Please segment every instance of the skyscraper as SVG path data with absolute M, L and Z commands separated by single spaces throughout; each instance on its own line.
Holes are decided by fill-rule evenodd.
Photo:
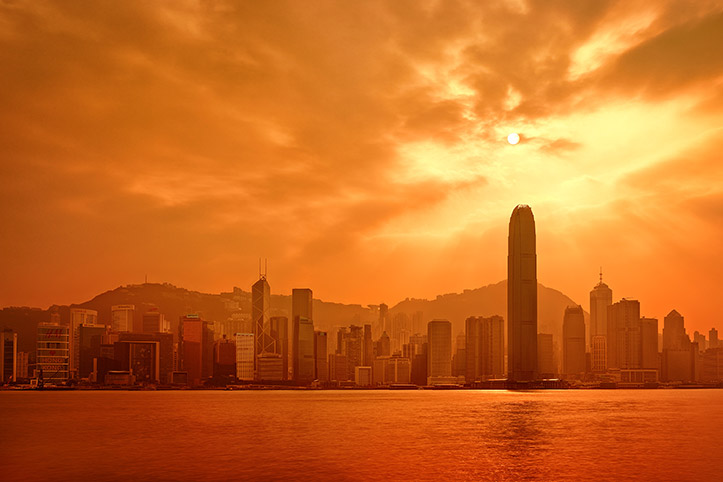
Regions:
M 465 335 L 466 351 L 465 375 L 467 382 L 471 383 L 476 381 L 493 378 L 504 378 L 504 318 L 496 315 L 488 318 L 482 317 L 468 317 L 465 323 Z
M 526 205 L 518 205 L 512 213 L 509 225 L 508 248 L 508 318 L 508 380 L 513 381 L 534 381 L 538 376 L 537 365 L 537 288 L 536 265 L 536 240 L 534 216 L 530 207 Z
M 642 368 L 642 356 L 640 310 L 640 303 L 636 300 L 628 300 L 624 298 L 608 307 L 607 332 L 607 346 L 608 368 L 629 369 Z
M 433 320 L 428 323 L 428 384 L 433 386 L 436 382 L 443 383 L 447 383 L 451 381 L 452 373 L 451 367 L 452 349 L 452 330 L 451 323 L 447 320 Z
M 256 356 L 255 351 L 254 333 L 235 333 L 236 359 L 236 376 L 238 380 L 246 381 L 250 381 L 254 379 L 254 368 Z
M 298 382 L 307 383 L 314 379 L 314 352 L 313 347 L 314 341 L 313 318 L 313 297 L 312 290 L 307 288 L 292 290 L 292 339 L 293 379 Z
M 202 320 L 198 314 L 189 314 L 180 318 L 179 323 L 179 353 L 180 363 L 182 370 L 188 372 L 188 380 L 191 385 L 200 385 L 203 379 L 211 375 L 213 368 L 213 336 L 211 331 L 208 326 L 208 322 Z
M 255 346 L 254 369 L 258 370 L 256 358 L 265 353 L 275 353 L 274 341 L 270 334 L 270 286 L 266 279 L 265 274 L 261 274 L 259 280 L 252 285 L 252 310 L 253 330 Z
M 713 328 L 712 327 L 709 331 L 709 348 L 718 348 L 719 342 L 717 329 Z
M 16 332 L 7 329 L 2 331 L 2 334 L 0 346 L 0 384 L 10 382 L 14 382 L 18 379 L 17 370 L 17 343 L 18 337 Z
M 165 333 L 170 332 L 170 321 L 165 318 L 164 314 L 160 313 L 157 308 L 152 308 L 142 315 L 142 333 Z
M 646 369 L 659 369 L 658 358 L 658 320 L 654 318 L 641 317 L 640 321 L 641 343 L 641 368 Z
M 589 345 L 594 367 L 592 371 L 603 371 L 607 368 L 600 365 L 606 362 L 608 355 L 600 350 L 606 350 L 607 345 L 606 341 L 595 337 L 605 337 L 607 332 L 607 312 L 608 308 L 612 303 L 612 290 L 602 280 L 602 269 L 600 272 L 600 280 L 590 293 L 590 316 Z
M 585 333 L 584 312 L 580 305 L 567 307 L 565 310 L 563 322 L 563 373 L 569 378 L 581 378 L 584 374 L 586 370 L 585 349 Z
M 69 336 L 70 372 L 71 376 L 77 373 L 80 361 L 79 336 L 79 328 L 81 324 L 96 325 L 98 313 L 94 310 L 75 308 L 70 308 L 70 327 Z M 114 317 L 114 310 L 120 307 L 134 306 L 132 305 L 118 305 L 111 308 L 112 317 Z
M 315 373 L 314 378 L 322 382 L 325 382 L 329 380 L 328 358 L 327 348 L 328 350 L 327 332 L 321 331 L 314 331 L 314 371 Z
M 57 383 L 65 382 L 69 377 L 69 327 L 50 323 L 40 323 L 38 326 L 37 337 L 36 368 L 42 375 L 44 382 Z
M 276 353 L 281 355 L 282 365 L 282 379 L 286 381 L 289 377 L 289 351 L 288 328 L 288 318 L 285 316 L 270 317 L 270 332 L 272 337 L 275 341 L 275 347 Z
M 537 349 L 538 363 L 538 373 L 541 378 L 552 378 L 556 377 L 557 369 L 555 365 L 553 335 L 540 333 L 537 337 L 538 351 Z

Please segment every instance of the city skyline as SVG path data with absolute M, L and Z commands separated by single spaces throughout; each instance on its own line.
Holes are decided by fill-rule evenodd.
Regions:
M 321 299 L 363 304 L 434 296 L 495 283 L 505 278 L 505 259 L 486 254 L 504 252 L 508 208 L 521 203 L 533 205 L 538 223 L 538 280 L 584 304 L 599 265 L 618 296 L 638 298 L 649 316 L 661 318 L 675 307 L 700 331 L 716 321 L 723 259 L 720 255 L 722 190 L 713 180 L 721 177 L 721 57 L 712 47 L 723 42 L 723 11 L 717 2 L 594 3 L 511 2 L 506 4 L 372 2 L 359 5 L 309 3 L 156 5 L 131 3 L 77 7 L 55 2 L 5 2 L 0 9 L 3 27 L 0 72 L 4 78 L 0 170 L 0 248 L 5 276 L 0 281 L 0 306 L 67 304 L 89 300 L 98 290 L 149 279 L 210 293 L 250 284 L 259 257 L 268 257 L 276 291 L 288 293 L 296 286 L 311 286 Z M 510 132 L 521 136 L 516 146 L 506 141 Z

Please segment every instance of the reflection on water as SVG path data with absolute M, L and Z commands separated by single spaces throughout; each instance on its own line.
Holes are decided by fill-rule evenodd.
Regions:
M 720 480 L 720 446 L 723 441 L 723 390 L 583 391 L 524 392 L 488 391 L 291 391 L 265 392 L 187 391 L 177 392 L 0 392 L 2 480 L 240 480 L 322 479 L 327 480 L 642 480 Z

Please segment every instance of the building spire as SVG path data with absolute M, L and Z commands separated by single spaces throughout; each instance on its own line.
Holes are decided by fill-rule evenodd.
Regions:
M 602 284 L 602 276 L 603 278 L 602 271 L 602 267 L 600 267 L 600 271 L 599 275 L 600 279 L 600 283 Z

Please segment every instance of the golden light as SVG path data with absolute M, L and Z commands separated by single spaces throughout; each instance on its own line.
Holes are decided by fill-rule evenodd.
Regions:
M 519 134 L 515 133 L 510 133 L 507 137 L 508 144 L 515 145 L 519 142 L 520 138 Z

